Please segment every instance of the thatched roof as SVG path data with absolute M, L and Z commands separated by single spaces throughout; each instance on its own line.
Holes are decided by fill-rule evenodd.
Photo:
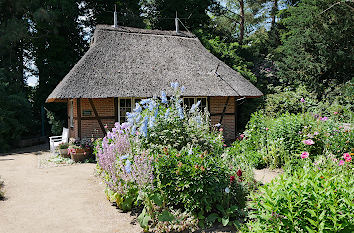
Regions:
M 59 101 L 59 99 L 76 98 L 136 97 L 148 97 L 160 94 L 160 90 L 165 90 L 170 94 L 169 89 L 171 82 L 178 82 L 186 87 L 185 96 L 236 96 L 257 97 L 263 95 L 260 91 L 238 73 L 218 59 L 207 50 L 193 34 L 181 32 L 150 30 L 122 27 L 115 28 L 107 25 L 97 25 L 91 46 L 87 52 L 57 86 L 47 99 L 48 102 Z

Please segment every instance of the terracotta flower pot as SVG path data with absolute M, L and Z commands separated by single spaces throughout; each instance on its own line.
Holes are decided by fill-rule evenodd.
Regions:
M 87 149 L 71 149 L 71 151 L 70 155 L 72 160 L 76 162 L 83 161 L 88 158 L 89 158 L 89 154 Z
M 66 158 L 70 158 L 70 154 L 68 153 L 68 149 L 59 149 L 59 153 L 62 157 Z

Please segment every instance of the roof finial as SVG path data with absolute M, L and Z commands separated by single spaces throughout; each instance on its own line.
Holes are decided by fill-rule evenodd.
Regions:
M 114 18 L 114 23 L 113 27 L 116 28 L 118 27 L 117 21 L 117 17 L 116 4 L 115 5 Z
M 179 20 L 177 15 L 177 11 L 176 10 L 175 24 L 176 29 L 176 33 L 179 33 L 179 25 L 178 20 Z

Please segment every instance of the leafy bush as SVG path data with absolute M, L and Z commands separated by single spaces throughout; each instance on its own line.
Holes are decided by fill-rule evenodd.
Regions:
M 126 211 L 136 207 L 143 209 L 137 220 L 146 231 L 162 232 L 175 230 L 182 231 L 194 231 L 200 226 L 209 226 L 218 221 L 224 225 L 235 225 L 244 214 L 246 190 L 244 184 L 249 180 L 245 176 L 250 174 L 250 170 L 244 171 L 236 164 L 230 167 L 229 158 L 224 153 L 224 145 L 221 132 L 210 126 L 209 114 L 199 110 L 199 102 L 188 109 L 183 108 L 180 96 L 184 88 L 179 88 L 177 83 L 171 84 L 176 94 L 169 99 L 163 91 L 161 97 L 142 100 L 131 113 L 127 114 L 128 122 L 121 125 L 117 123 L 104 139 L 96 141 L 96 155 L 98 163 L 98 170 L 107 186 L 106 193 L 110 200 L 116 202 L 118 207 Z
M 238 177 L 236 173 L 233 173 L 226 167 L 222 158 L 217 156 L 203 152 L 197 148 L 193 150 L 189 150 L 184 149 L 180 151 L 174 150 L 168 151 L 164 154 L 160 155 L 156 165 L 156 176 L 158 180 L 156 187 L 165 196 L 166 202 L 170 206 L 184 210 L 197 215 L 201 225 L 214 223 L 217 219 L 225 225 L 230 221 L 237 220 L 242 214 L 242 210 L 245 205 L 245 191 L 241 182 L 242 176 Z
M 245 157 L 251 164 L 257 168 L 261 168 L 266 166 L 275 167 L 281 167 L 285 165 L 290 169 L 295 169 L 299 162 L 301 153 L 306 152 L 310 153 L 310 158 L 314 159 L 318 156 L 324 154 L 328 155 L 330 154 L 335 155 L 338 159 L 344 153 L 349 152 L 354 146 L 354 135 L 350 124 L 344 125 L 338 121 L 338 113 L 329 117 L 323 117 L 307 113 L 292 114 L 286 113 L 274 118 L 263 114 L 262 112 L 255 112 L 252 116 L 247 126 L 246 130 L 232 146 L 229 151 L 229 155 L 236 157 Z
M 286 173 L 252 193 L 250 205 L 251 212 L 248 227 L 245 227 L 244 231 L 255 232 L 301 232 L 305 231 L 310 232 L 353 232 L 354 228 L 354 224 L 353 215 L 354 209 L 353 205 L 354 193 L 353 167 L 350 161 L 338 163 L 337 159 L 322 157 L 322 161 L 318 161 L 314 164 L 307 158 L 306 164 L 303 169 L 296 171 L 292 174 Z
M 0 200 L 3 200 L 4 198 L 4 192 L 3 191 L 4 183 L 1 179 L 0 181 Z
M 29 102 L 23 93 L 9 93 L 8 89 L 8 85 L 0 82 L 0 104 L 1 108 L 0 115 L 0 151 L 4 151 L 7 150 L 25 134 L 32 125 L 31 118 L 32 120 L 31 106 Z

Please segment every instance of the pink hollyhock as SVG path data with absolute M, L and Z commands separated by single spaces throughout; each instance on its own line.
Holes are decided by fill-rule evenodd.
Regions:
M 323 117 L 322 116 L 321 121 L 327 121 L 328 119 L 328 117 Z
M 344 160 L 340 160 L 339 165 L 340 166 L 344 165 L 345 163 L 345 161 Z
M 337 115 L 338 113 L 339 112 L 334 112 L 334 115 Z
M 312 145 L 316 143 L 311 139 L 306 139 L 308 140 L 304 140 L 303 143 L 307 145 Z
M 226 147 L 228 145 L 225 144 L 222 146 Z
M 303 151 L 300 157 L 303 159 L 308 158 L 309 157 L 309 153 L 305 151 L 304 153 Z
M 350 162 L 352 159 L 349 153 L 345 153 L 344 152 L 343 157 L 345 160 L 345 162 Z
M 220 128 L 219 131 L 222 132 L 223 130 L 223 128 Z

